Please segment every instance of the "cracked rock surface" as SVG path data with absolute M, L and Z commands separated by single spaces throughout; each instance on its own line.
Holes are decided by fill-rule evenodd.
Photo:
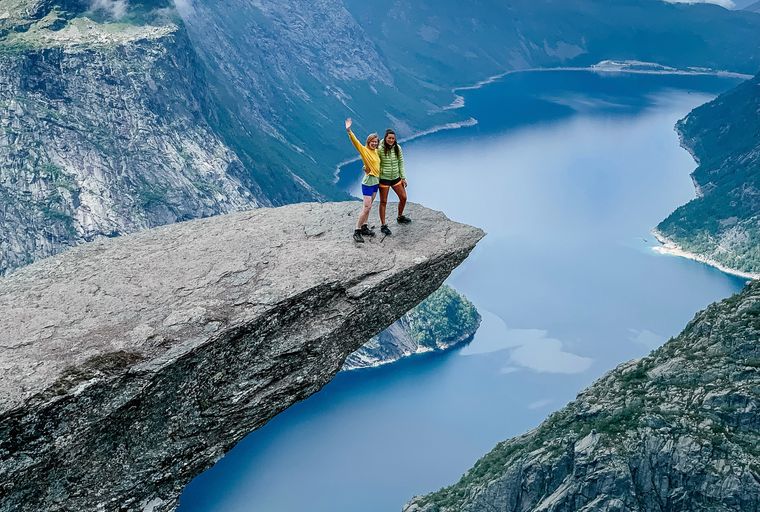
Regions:
M 317 391 L 335 375 L 349 354 L 433 292 L 483 237 L 482 230 L 450 221 L 441 213 L 410 204 L 413 225 L 395 230 L 394 235 L 361 245 L 350 241 L 358 203 L 347 202 L 266 208 L 166 226 L 115 239 L 94 242 L 30 265 L 0 280 L 0 419 L 0 510 L 172 510 L 184 484 L 211 465 L 244 436 L 292 404 Z

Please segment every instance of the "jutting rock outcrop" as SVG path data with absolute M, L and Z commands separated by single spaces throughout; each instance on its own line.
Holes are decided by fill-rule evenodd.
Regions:
M 760 326 L 760 282 L 752 282 L 744 292 L 711 306 L 696 316 L 681 334 L 645 358 L 620 365 L 578 396 L 576 400 L 527 434 L 500 443 L 461 478 L 459 482 L 432 494 L 414 499 L 404 510 L 408 512 L 544 511 L 549 512 L 634 511 L 723 511 L 744 512 L 760 510 Z
M 356 203 L 297 204 L 275 209 L 260 209 L 166 226 L 120 238 L 94 242 L 31 265 L 0 280 L 0 447 L 0 510 L 172 510 L 184 484 L 211 465 L 245 435 L 284 409 L 318 390 L 338 372 L 347 356 L 434 291 L 473 248 L 484 232 L 449 220 L 442 214 L 411 204 L 412 225 L 395 230 L 394 235 L 359 245 L 349 239 L 356 212 Z

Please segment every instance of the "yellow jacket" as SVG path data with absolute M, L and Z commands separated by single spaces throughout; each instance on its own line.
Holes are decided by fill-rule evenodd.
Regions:
M 366 169 L 369 171 L 362 182 L 366 185 L 374 185 L 379 183 L 380 169 L 380 157 L 377 150 L 370 149 L 361 143 L 356 137 L 353 132 L 349 130 L 348 133 L 351 141 L 359 153 Z

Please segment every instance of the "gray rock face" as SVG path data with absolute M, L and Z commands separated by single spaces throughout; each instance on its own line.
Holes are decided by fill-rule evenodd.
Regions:
M 302 204 L 273 209 L 262 209 L 171 225 L 119 238 L 94 242 L 23 268 L 0 281 L 0 373 L 0 510 L 171 510 L 176 504 L 180 490 L 191 478 L 214 463 L 241 438 L 290 405 L 317 391 L 335 375 L 348 355 L 435 290 L 483 236 L 483 231 L 447 220 L 443 214 L 411 204 L 412 226 L 396 229 L 393 236 L 358 245 L 350 239 L 358 203 Z
M 579 395 L 576 400 L 525 435 L 500 443 L 452 486 L 414 500 L 403 510 L 410 512 L 543 511 L 547 512 L 606 511 L 727 511 L 744 512 L 760 510 L 760 314 L 760 283 L 754 281 L 744 292 L 701 311 L 681 334 L 647 357 L 621 365 Z
M 239 159 L 212 128 L 206 117 L 213 107 L 202 72 L 182 26 L 163 18 L 156 24 L 134 25 L 103 24 L 41 2 L 15 21 L 9 34 L 0 34 L 0 201 L 0 273 L 100 236 L 112 236 L 182 220 L 231 212 L 271 203 Z

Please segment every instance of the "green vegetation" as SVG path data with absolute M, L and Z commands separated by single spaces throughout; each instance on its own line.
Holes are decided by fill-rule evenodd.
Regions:
M 166 202 L 166 188 L 156 186 L 152 186 L 146 183 L 136 191 L 135 203 L 142 209 L 148 209 Z
M 447 285 L 445 284 L 406 315 L 412 337 L 421 346 L 433 348 L 439 348 L 471 336 L 475 333 L 480 322 L 480 316 L 472 303 Z
M 73 192 L 80 190 L 73 175 L 66 173 L 64 169 L 59 166 L 52 163 L 45 163 L 39 171 L 40 178 L 49 182 L 56 189 L 64 189 Z
M 27 17 L 36 10 L 27 10 L 29 2 L 22 2 L 14 7 L 16 11 L 9 16 L 0 20 L 0 55 L 18 53 L 36 49 L 55 47 L 87 46 L 91 47 L 116 45 L 138 39 L 161 36 L 174 31 L 178 18 L 172 9 L 157 9 L 157 7 L 171 7 L 167 2 L 130 2 L 128 11 L 118 19 L 113 19 L 113 13 L 101 10 L 90 11 L 86 9 L 87 3 L 73 2 L 50 6 L 50 11 L 38 13 L 36 18 Z
M 704 195 L 679 208 L 656 228 L 664 235 L 687 251 L 707 257 L 730 268 L 752 273 L 760 273 L 760 117 L 756 116 L 760 108 L 760 75 L 696 109 L 677 125 L 686 146 L 694 152 L 701 163 L 692 175 Z

